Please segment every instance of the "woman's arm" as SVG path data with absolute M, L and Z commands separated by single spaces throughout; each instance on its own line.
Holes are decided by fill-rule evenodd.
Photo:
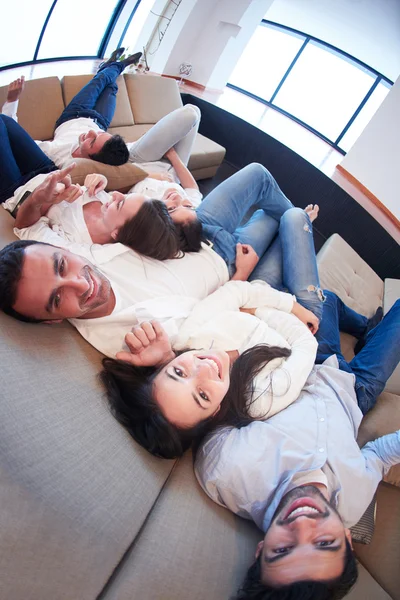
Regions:
M 165 156 L 171 163 L 174 169 L 182 187 L 185 189 L 194 189 L 199 190 L 198 186 L 194 178 L 190 172 L 181 160 L 175 149 L 171 148 L 170 150 L 166 152 Z
M 271 328 L 282 336 L 288 343 L 291 348 L 291 355 L 277 368 L 273 369 L 273 365 L 267 364 L 255 379 L 254 384 L 255 389 L 254 394 L 256 400 L 251 406 L 249 412 L 255 418 L 269 417 L 284 409 L 297 399 L 314 365 L 318 344 L 315 338 L 309 330 L 295 315 L 265 308 L 256 309 L 256 315 L 266 323 Z

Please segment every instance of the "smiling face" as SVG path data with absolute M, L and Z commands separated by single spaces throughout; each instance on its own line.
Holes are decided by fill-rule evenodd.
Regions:
M 228 354 L 223 351 L 190 351 L 184 353 L 168 363 L 154 379 L 154 398 L 166 419 L 171 423 L 182 428 L 190 428 L 218 412 L 221 403 L 229 388 L 230 376 L 230 363 Z
M 95 154 L 101 151 L 105 143 L 110 139 L 111 139 L 112 135 L 103 131 L 97 132 L 93 130 L 90 130 L 86 133 L 81 133 L 78 139 L 79 147 L 73 153 L 73 157 L 90 158 L 90 155 Z
M 320 581 L 334 579 L 340 576 L 344 567 L 344 559 L 346 551 L 346 537 L 350 541 L 350 532 L 344 528 L 342 521 L 336 511 L 314 485 L 299 486 L 284 496 L 276 512 L 263 541 L 258 546 L 256 557 L 262 552 L 261 561 L 262 583 L 277 587 L 297 581 L 313 580 Z
M 151 201 L 141 194 L 133 193 L 125 195 L 117 191 L 115 191 L 110 194 L 110 200 L 102 206 L 103 220 L 106 229 L 115 240 L 119 230 L 126 221 L 131 219 L 136 216 L 138 212 L 145 202 Z
M 166 205 L 169 213 L 174 222 L 180 224 L 188 223 L 197 219 L 196 215 L 195 208 L 189 199 L 183 196 L 174 188 L 168 188 L 164 193 L 162 200 Z
M 35 244 L 26 248 L 24 254 L 24 260 L 21 279 L 18 284 L 16 301 L 12 309 L 27 317 L 43 320 L 61 320 L 67 318 L 97 318 L 111 313 L 115 304 L 115 297 L 108 279 L 90 263 L 82 257 L 71 253 L 63 249 L 48 245 Z

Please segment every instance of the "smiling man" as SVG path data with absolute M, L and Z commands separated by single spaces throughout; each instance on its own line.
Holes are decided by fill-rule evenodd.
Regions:
M 256 561 L 250 568 L 237 598 L 241 600 L 286 600 L 300 598 L 304 600 L 336 600 L 345 596 L 358 577 L 351 545 L 350 528 L 359 521 L 372 499 L 379 482 L 391 466 L 400 462 L 400 431 L 377 439 L 360 449 L 355 441 L 362 414 L 356 403 L 353 375 L 338 369 L 337 356 L 332 356 L 323 364 L 314 367 L 298 399 L 289 407 L 265 421 L 257 421 L 241 428 L 224 428 L 215 432 L 203 443 L 196 456 L 195 471 L 201 486 L 214 501 L 247 519 L 252 519 L 265 534 L 255 553 Z M 371 351 L 384 326 L 378 324 L 361 353 Z M 381 351 L 377 361 L 375 379 L 379 379 L 385 360 Z M 400 307 L 398 302 L 386 316 L 395 321 Z M 367 386 L 375 384 L 371 379 Z

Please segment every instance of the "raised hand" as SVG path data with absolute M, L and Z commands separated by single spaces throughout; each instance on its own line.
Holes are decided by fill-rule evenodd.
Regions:
M 235 275 L 231 278 L 234 280 L 241 280 L 246 281 L 251 273 L 253 271 L 259 260 L 258 256 L 254 250 L 250 245 L 238 243 L 236 246 L 236 270 Z
M 21 95 L 25 85 L 25 78 L 26 77 L 22 76 L 21 77 L 17 79 L 10 83 L 8 87 L 7 98 L 7 102 L 13 102 L 19 99 L 20 95 Z
M 161 325 L 158 321 L 154 320 L 150 322 L 144 322 L 140 325 L 133 328 L 125 337 L 125 342 L 129 349 L 129 352 L 123 351 L 117 353 L 116 358 L 124 361 L 138 367 L 155 366 L 164 364 L 176 357 L 172 349 L 167 334 Z
M 43 215 L 54 204 L 64 201 L 72 202 L 82 195 L 83 191 L 79 185 L 73 185 L 71 181 L 70 173 L 76 165 L 73 163 L 64 169 L 55 171 L 50 174 L 41 185 L 36 188 L 32 194 L 32 199 L 35 203 L 44 207 Z
M 104 175 L 98 174 L 90 174 L 85 177 L 84 185 L 87 189 L 90 197 L 95 196 L 99 192 L 104 190 L 107 185 L 108 181 Z
M 294 302 L 292 310 L 292 314 L 296 316 L 309 328 L 311 332 L 315 335 L 318 330 L 319 326 L 319 320 L 313 312 L 301 306 L 298 302 Z

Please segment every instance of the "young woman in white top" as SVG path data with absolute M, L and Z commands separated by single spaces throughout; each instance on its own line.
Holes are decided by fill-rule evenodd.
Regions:
M 169 458 L 178 456 L 206 430 L 229 423 L 241 413 L 246 422 L 256 419 L 265 419 L 285 408 L 297 398 L 314 364 L 318 344 L 313 334 L 318 328 L 318 320 L 289 294 L 275 290 L 263 282 L 230 281 L 205 299 L 194 304 L 191 314 L 182 324 L 177 335 L 169 338 L 159 321 L 147 321 L 132 330 L 125 339 L 129 352 L 123 351 L 116 355 L 118 360 L 104 359 L 102 376 L 113 413 L 139 443 L 154 454 Z

